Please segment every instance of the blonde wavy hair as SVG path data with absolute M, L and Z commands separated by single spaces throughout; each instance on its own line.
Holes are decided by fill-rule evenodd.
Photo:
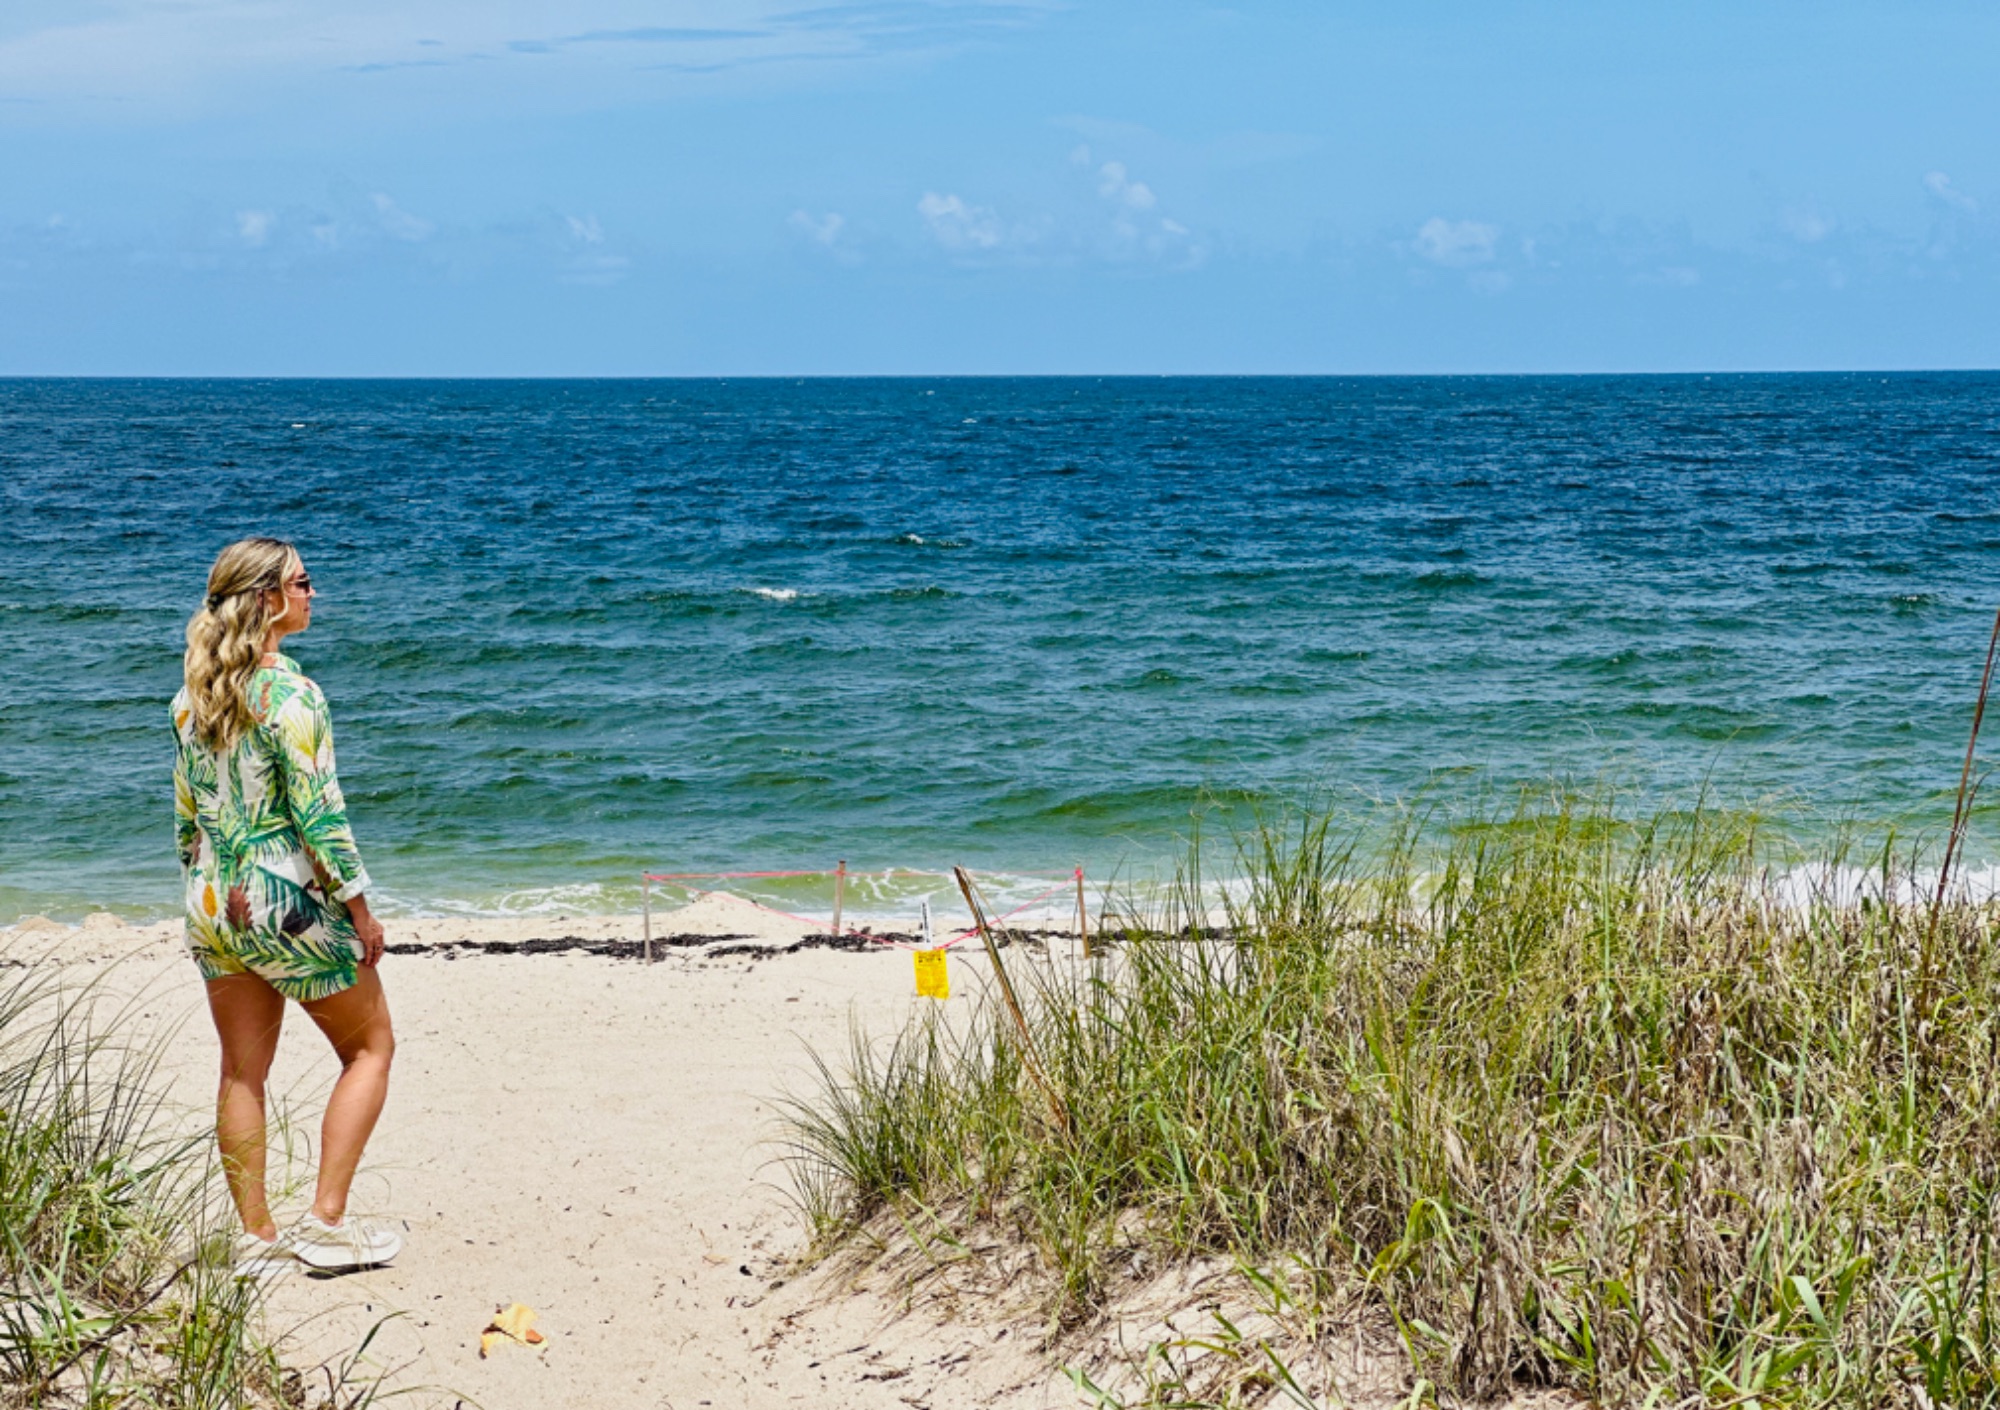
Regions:
M 252 537 L 229 544 L 217 557 L 208 575 L 207 598 L 187 624 L 184 675 L 195 738 L 215 753 L 227 753 L 259 720 L 248 699 L 251 679 L 258 667 L 269 626 L 283 611 L 282 589 L 287 578 L 301 562 L 291 543 L 269 537 Z M 281 593 L 274 609 L 271 592 Z

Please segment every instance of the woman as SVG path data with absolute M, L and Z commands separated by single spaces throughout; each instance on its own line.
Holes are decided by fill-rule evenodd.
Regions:
M 369 879 L 356 850 L 336 778 L 327 704 L 318 687 L 279 648 L 284 638 L 309 627 L 314 594 L 309 576 L 291 544 L 253 537 L 225 547 L 209 572 L 206 601 L 187 625 L 183 688 L 175 697 L 177 842 L 184 880 L 187 941 L 202 975 L 222 1054 L 216 1131 L 228 1186 L 244 1228 L 238 1268 L 250 1275 L 267 1275 L 291 1257 L 321 1270 L 367 1266 L 392 1260 L 402 1243 L 394 1231 L 345 1218 L 350 1185 L 385 1098 L 394 1045 L 390 1014 L 377 968 L 384 935 L 365 898 Z M 297 1001 L 330 1042 L 343 1067 L 324 1115 L 316 1193 L 311 1210 L 280 1236 L 266 1199 L 265 1085 L 289 999 Z

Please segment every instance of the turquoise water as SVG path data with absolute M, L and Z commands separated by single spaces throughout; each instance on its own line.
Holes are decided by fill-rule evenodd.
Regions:
M 174 905 L 166 702 L 178 683 L 180 632 L 220 544 L 253 531 L 297 540 L 321 591 L 315 627 L 291 647 L 333 700 L 343 779 L 370 870 L 399 905 L 433 910 L 631 905 L 639 871 L 969 865 L 996 873 L 1154 868 L 1203 808 L 1270 805 L 1312 790 L 1352 808 L 1425 790 L 1496 793 L 1561 776 L 1680 798 L 1708 779 L 1724 799 L 1934 829 L 1945 823 L 2000 578 L 2000 375 L 1805 377 L 482 382 L 13 381 L 0 394 L 0 918 L 99 906 L 163 915 Z M 773 883 L 767 894 L 824 911 L 823 882 Z

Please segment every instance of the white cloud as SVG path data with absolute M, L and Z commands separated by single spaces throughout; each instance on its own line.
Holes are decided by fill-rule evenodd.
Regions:
M 1788 209 L 1783 218 L 1783 226 L 1787 233 L 1800 242 L 1808 244 L 1818 243 L 1834 232 L 1838 223 L 1831 218 L 1823 215 L 1814 207 Z
M 566 247 L 560 258 L 557 276 L 561 283 L 601 287 L 617 283 L 626 277 L 631 268 L 631 260 L 624 255 L 612 252 L 607 246 L 607 234 L 595 214 L 576 215 L 564 214 L 557 238 L 567 236 Z
M 276 213 L 264 210 L 243 210 L 236 213 L 237 231 L 240 239 L 247 245 L 253 248 L 261 247 L 266 244 L 277 221 Z
M 816 244 L 830 248 L 837 242 L 845 225 L 844 217 L 838 213 L 831 212 L 816 218 L 803 210 L 795 210 L 789 218 L 789 223 Z
M 436 230 L 433 223 L 405 211 L 390 196 L 377 192 L 370 197 L 379 225 L 385 232 L 398 239 L 415 243 L 426 239 Z
M 1205 260 L 1207 250 L 1186 225 L 1157 211 L 1159 200 L 1149 185 L 1136 179 L 1123 161 L 1111 160 L 1096 165 L 1090 147 L 1081 145 L 1071 153 L 1072 164 L 1086 168 L 1094 167 L 1096 195 L 1110 206 L 1110 224 L 1107 232 L 1085 236 L 1086 243 L 1095 246 L 1097 255 L 1121 262 L 1144 261 L 1171 268 L 1194 268 Z
M 1923 185 L 1932 195 L 1955 209 L 1969 213 L 1978 210 L 1978 201 L 1955 188 L 1949 176 L 1945 172 L 1933 170 L 1924 176 Z
M 593 252 L 580 255 L 568 262 L 559 276 L 560 281 L 566 284 L 602 287 L 617 283 L 625 277 L 630 269 L 630 260 L 623 256 Z
M 1120 205 L 1135 210 L 1149 210 L 1156 204 L 1156 197 L 1145 184 L 1131 180 L 1126 167 L 1120 162 L 1112 161 L 1104 164 L 1099 170 L 1098 194 Z
M 942 195 L 928 191 L 918 203 L 918 208 L 932 237 L 944 248 L 955 251 L 985 251 L 994 249 L 1002 243 L 1004 235 L 1000 220 L 990 208 L 971 206 L 957 195 Z
M 1496 226 L 1475 221 L 1449 221 L 1441 217 L 1433 217 L 1424 223 L 1416 232 L 1416 248 L 1419 254 L 1432 262 L 1449 267 L 1464 267 L 1491 261 L 1495 253 L 1495 246 L 1500 232 Z
M 595 107 L 610 85 L 633 95 L 657 92 L 663 72 L 707 73 L 746 66 L 787 73 L 786 64 L 864 63 L 892 56 L 942 57 L 978 38 L 1036 27 L 1058 8 L 1051 0 L 956 0 L 952 3 L 863 3 L 802 6 L 791 0 L 590 0 L 344 0 L 338 4 L 309 4 L 294 0 L 10 0 L 0 7 L 0 92 L 15 97 L 111 105 L 146 100 L 236 106 L 297 92 L 300 80 L 360 84 L 371 97 L 435 89 L 449 70 L 478 71 L 490 92 L 508 95 L 515 111 L 525 104 Z
M 1187 225 L 1163 214 L 1157 194 L 1120 160 L 1099 161 L 1088 145 L 1080 145 L 1069 153 L 1069 164 L 1090 184 L 1060 212 L 1001 214 L 951 193 L 926 192 L 917 207 L 929 235 L 940 247 L 968 261 L 999 260 L 1027 266 L 1067 266 L 1100 262 L 1184 270 L 1201 265 L 1209 252 L 1203 242 Z M 806 212 L 796 212 L 791 223 L 809 235 L 818 235 L 824 227 Z

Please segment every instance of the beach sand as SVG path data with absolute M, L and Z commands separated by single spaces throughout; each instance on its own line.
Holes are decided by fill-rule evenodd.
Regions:
M 908 954 L 896 948 L 703 958 L 688 936 L 721 936 L 709 948 L 790 945 L 807 927 L 715 896 L 661 923 L 682 938 L 651 966 L 584 952 L 496 954 L 485 947 L 551 939 L 638 940 L 636 916 L 392 921 L 389 944 L 443 946 L 429 954 L 390 953 L 383 966 L 400 1040 L 391 1096 L 355 1189 L 353 1210 L 407 1225 L 407 1247 L 391 1267 L 328 1280 L 288 1274 L 269 1295 L 271 1327 L 289 1330 L 289 1362 L 307 1366 L 350 1350 L 385 1316 L 366 1359 L 402 1386 L 431 1387 L 416 1403 L 476 1402 L 490 1410 L 548 1406 L 1072 1406 L 1078 1395 L 1019 1323 L 912 1316 L 845 1265 L 798 1274 L 806 1236 L 778 1162 L 776 1100 L 806 1085 L 808 1045 L 834 1055 L 846 1048 L 851 1016 L 887 1033 L 918 1003 Z M 173 925 L 20 931 L 9 950 L 43 953 L 114 1002 L 134 1001 L 128 1032 L 167 1034 L 166 1077 L 189 1122 L 201 1122 L 212 1098 L 215 1051 L 198 977 Z M 291 1012 L 271 1090 L 299 1125 L 292 1212 L 309 1200 L 309 1146 L 334 1068 L 322 1038 Z M 480 1332 L 500 1305 L 533 1306 L 544 1346 L 507 1345 L 480 1359 Z M 972 988 L 969 960 L 953 958 L 954 982 Z
M 877 1035 L 894 1032 L 918 1003 L 909 954 L 895 947 L 795 949 L 808 927 L 718 895 L 656 921 L 660 961 L 645 963 L 527 942 L 638 940 L 636 916 L 393 921 L 383 970 L 400 1036 L 392 1093 L 354 1192 L 353 1211 L 405 1225 L 407 1245 L 392 1267 L 324 1280 L 291 1273 L 272 1287 L 268 1315 L 295 1367 L 340 1359 L 380 1323 L 364 1362 L 422 1404 L 522 1407 L 1006 1407 L 1010 1410 L 1087 1404 L 1061 1369 L 1074 1361 L 1115 1382 L 1117 1350 L 1139 1351 L 1173 1313 L 1182 1329 L 1227 1269 L 1168 1270 L 1119 1317 L 1050 1343 L 1033 1279 L 1019 1276 L 1019 1261 L 966 1260 L 911 1297 L 894 1267 L 851 1256 L 805 1268 L 806 1228 L 787 1198 L 777 1114 L 784 1093 L 808 1090 L 808 1047 L 838 1058 L 857 1019 Z M 99 925 L 0 934 L 11 954 L 40 953 L 129 1007 L 125 1032 L 165 1035 L 166 1075 L 183 1118 L 198 1130 L 212 1100 L 215 1049 L 198 978 L 173 923 L 141 928 Z M 334 1065 L 317 1032 L 292 1012 L 273 1076 L 273 1100 L 296 1122 L 288 1214 L 309 1199 L 310 1144 Z M 500 1306 L 532 1306 L 543 1345 L 504 1344 L 482 1360 L 479 1335 Z M 955 1006 L 980 987 L 983 954 L 963 947 L 951 959 Z M 1384 1404 L 1400 1379 L 1391 1361 L 1367 1352 L 1363 1380 L 1379 1379 Z

